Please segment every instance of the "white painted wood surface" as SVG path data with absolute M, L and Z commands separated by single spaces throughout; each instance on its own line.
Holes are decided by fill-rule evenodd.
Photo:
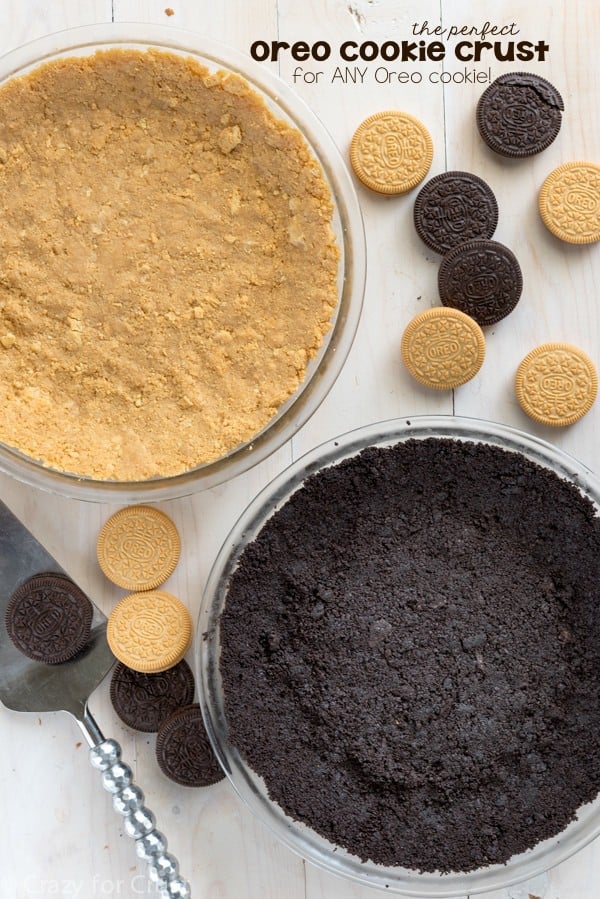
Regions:
M 511 424 L 550 439 L 599 472 L 600 405 L 571 429 L 551 431 L 527 421 L 515 402 L 511 384 L 516 365 L 529 349 L 546 340 L 566 340 L 581 346 L 600 363 L 600 337 L 597 294 L 600 289 L 600 246 L 576 248 L 556 242 L 540 223 L 536 209 L 537 190 L 548 171 L 568 159 L 600 160 L 600 105 L 598 101 L 597 53 L 600 42 L 600 5 L 594 0 L 540 6 L 523 0 L 346 0 L 78 0 L 0 0 L 0 50 L 4 52 L 41 35 L 84 23 L 139 21 L 186 28 L 226 42 L 246 54 L 253 40 L 329 40 L 336 48 L 342 40 L 409 39 L 413 22 L 448 25 L 517 24 L 521 40 L 546 40 L 551 47 L 547 63 L 491 63 L 492 77 L 519 68 L 538 71 L 561 89 L 567 109 L 559 139 L 542 155 L 520 163 L 506 162 L 486 151 L 477 134 L 472 114 L 483 85 L 427 84 L 428 72 L 441 71 L 441 64 L 389 64 L 390 69 L 422 70 L 425 79 L 421 85 L 330 84 L 337 60 L 304 68 L 325 71 L 320 86 L 298 82 L 294 87 L 322 119 L 345 154 L 353 130 L 367 114 L 392 106 L 417 114 L 429 126 L 436 146 L 432 175 L 451 167 L 474 171 L 489 181 L 499 199 L 500 219 L 496 237 L 516 250 L 524 271 L 526 291 L 512 316 L 488 331 L 488 357 L 480 376 L 451 395 L 421 390 L 400 367 L 398 346 L 403 327 L 414 313 L 437 303 L 437 258 L 422 246 L 412 228 L 412 196 L 385 200 L 358 188 L 367 232 L 369 269 L 363 319 L 347 364 L 327 400 L 293 442 L 251 472 L 209 492 L 162 505 L 183 533 L 184 558 L 166 587 L 183 599 L 195 615 L 209 567 L 225 535 L 248 500 L 293 458 L 336 433 L 378 419 L 435 412 L 471 415 Z M 0 848 L 0 898 L 78 896 L 85 897 L 150 895 L 130 841 L 119 831 L 119 822 L 88 763 L 78 732 L 65 715 L 28 716 L 0 710 L 0 800 L 4 825 Z M 281 846 L 241 805 L 226 782 L 200 792 L 177 787 L 160 776 L 153 755 L 154 737 L 130 732 L 115 719 L 104 682 L 93 697 L 93 709 L 104 731 L 118 738 L 198 899 L 375 899 L 375 891 L 344 882 L 303 862 Z M 121 593 L 102 578 L 93 554 L 97 532 L 114 507 L 82 503 L 45 495 L 0 476 L 0 497 L 15 510 L 71 574 L 108 613 Z M 594 842 L 569 861 L 526 884 L 486 895 L 491 899 L 597 899 L 600 895 L 600 841 Z M 291 85 L 296 64 L 287 58 L 271 66 Z M 452 72 L 463 67 L 448 59 L 443 68 Z

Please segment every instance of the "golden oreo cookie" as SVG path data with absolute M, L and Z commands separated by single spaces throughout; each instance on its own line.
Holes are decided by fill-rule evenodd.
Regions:
M 418 381 L 426 386 L 439 389 L 449 389 L 460 386 L 475 376 L 482 366 L 485 355 L 485 339 L 481 328 L 471 317 L 456 309 L 444 307 L 436 307 L 420 313 L 410 321 L 403 334 L 401 348 L 402 359 L 410 374 Z
M 543 424 L 553 426 L 566 426 L 574 423 L 589 411 L 595 401 L 598 390 L 598 377 L 594 363 L 580 348 L 565 343 L 547 343 L 534 348 L 520 363 L 516 375 L 515 388 L 518 401 L 525 413 L 533 419 Z
M 397 111 L 383 111 L 370 116 L 359 125 L 351 141 L 350 159 L 353 170 L 362 183 L 369 188 L 383 194 L 400 194 L 410 190 L 423 180 L 431 165 L 433 158 L 433 143 L 428 130 L 419 120 L 408 114 Z
M 165 582 L 175 569 L 180 555 L 180 539 L 177 529 L 169 517 L 156 508 L 147 506 L 132 506 L 120 510 L 109 518 L 100 533 L 97 545 L 97 556 L 102 571 L 112 582 L 123 588 L 134 592 L 153 589 Z
M 539 196 L 539 207 L 541 218 L 548 229 L 557 237 L 566 242 L 577 244 L 586 244 L 600 241 L 600 165 L 589 162 L 569 162 L 560 166 L 550 173 L 542 185 Z
M 110 615 L 107 626 L 107 640 L 113 653 L 119 661 L 136 671 L 144 673 L 154 673 L 164 671 L 178 663 L 184 656 L 191 643 L 192 635 L 192 622 L 188 611 L 181 601 L 166 591 L 157 590 L 129 595 L 119 602 Z

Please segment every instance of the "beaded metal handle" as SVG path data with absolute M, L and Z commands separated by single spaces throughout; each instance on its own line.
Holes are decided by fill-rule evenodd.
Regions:
M 130 767 L 121 761 L 121 747 L 114 739 L 103 739 L 90 749 L 90 759 L 92 766 L 102 772 L 102 782 L 105 790 L 113 795 L 113 808 L 124 817 L 124 831 L 136 841 L 136 850 L 139 857 L 147 862 L 149 878 L 157 885 L 159 899 L 191 899 L 191 886 L 179 874 L 179 865 L 177 859 L 167 851 L 167 842 L 165 837 L 155 829 L 155 816 L 144 804 L 144 794 L 133 782 L 133 775 Z

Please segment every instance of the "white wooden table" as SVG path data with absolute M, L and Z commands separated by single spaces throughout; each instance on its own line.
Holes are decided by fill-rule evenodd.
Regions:
M 597 294 L 600 289 L 600 246 L 574 247 L 559 243 L 541 226 L 536 207 L 537 190 L 548 171 L 570 159 L 600 160 L 600 104 L 598 100 L 597 54 L 600 41 L 600 6 L 596 0 L 556 1 L 543 7 L 521 0 L 408 0 L 168 0 L 174 15 L 165 14 L 166 0 L 0 0 L 0 50 L 5 51 L 41 35 L 78 25 L 100 22 L 144 21 L 196 31 L 248 53 L 253 40 L 328 41 L 334 49 L 330 61 L 302 64 L 305 71 L 322 71 L 318 85 L 300 78 L 294 86 L 324 122 L 344 154 L 357 123 L 375 111 L 393 106 L 417 115 L 430 127 L 436 149 L 431 175 L 450 169 L 472 170 L 490 182 L 500 203 L 500 222 L 495 237 L 515 249 L 524 271 L 525 291 L 515 313 L 488 331 L 487 360 L 478 378 L 453 393 L 430 392 L 414 383 L 400 365 L 399 340 L 406 322 L 415 313 L 437 303 L 437 257 L 422 246 L 411 225 L 413 195 L 386 200 L 359 188 L 367 233 L 369 270 L 363 318 L 349 359 L 329 397 L 292 443 L 250 472 L 213 491 L 163 504 L 183 534 L 184 558 L 166 587 L 184 600 L 195 617 L 209 567 L 223 539 L 248 500 L 295 457 L 333 435 L 374 420 L 428 413 L 452 413 L 492 419 L 522 428 L 557 443 L 599 473 L 600 404 L 571 429 L 550 431 L 527 420 L 516 403 L 511 383 L 519 360 L 535 345 L 552 339 L 577 343 L 600 364 L 600 332 Z M 65 715 L 21 716 L 1 709 L 0 714 L 0 801 L 4 828 L 0 843 L 0 898 L 61 896 L 102 897 L 151 895 L 141 866 L 89 764 L 78 731 Z M 105 733 L 118 738 L 198 899 L 368 899 L 377 893 L 340 880 L 305 863 L 282 846 L 246 810 L 226 782 L 198 792 L 175 786 L 161 776 L 154 758 L 154 737 L 131 732 L 116 720 L 104 682 L 93 697 L 92 707 Z M 331 82 L 341 41 L 410 39 L 413 24 L 427 21 L 430 27 L 514 23 L 521 33 L 511 40 L 545 41 L 551 46 L 544 63 L 504 63 L 485 58 L 476 68 L 493 76 L 524 67 L 548 77 L 562 92 L 567 107 L 560 136 L 545 153 L 517 164 L 500 160 L 483 147 L 474 124 L 474 106 L 485 85 L 429 83 L 429 74 L 442 71 L 439 63 L 389 63 L 390 71 L 422 72 L 422 84 L 375 83 L 373 62 L 363 84 Z M 39 493 L 0 475 L 0 495 L 107 613 L 122 594 L 106 582 L 94 561 L 97 530 L 115 507 L 73 501 Z M 600 840 L 569 861 L 523 885 L 488 895 L 488 899 L 597 899 L 600 895 Z M 292 84 L 297 63 L 286 54 L 279 63 L 263 63 Z M 460 72 L 465 66 L 449 59 L 444 70 Z

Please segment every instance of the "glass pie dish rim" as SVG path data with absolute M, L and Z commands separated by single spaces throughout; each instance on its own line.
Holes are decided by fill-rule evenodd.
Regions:
M 251 541 L 271 514 L 280 507 L 310 474 L 373 445 L 390 445 L 402 440 L 438 437 L 488 443 L 520 453 L 576 485 L 593 503 L 600 513 L 600 480 L 583 464 L 563 450 L 542 439 L 507 425 L 473 418 L 444 415 L 423 415 L 372 423 L 328 440 L 299 458 L 275 478 L 251 501 L 230 532 L 212 566 L 202 598 L 196 633 L 195 659 L 200 702 L 206 727 L 216 754 L 237 793 L 253 812 L 288 848 L 322 868 L 364 885 L 423 899 L 446 899 L 503 888 L 535 876 L 565 860 L 600 835 L 600 796 L 578 810 L 578 817 L 559 834 L 512 858 L 505 865 L 495 865 L 468 872 L 456 872 L 440 875 L 364 863 L 285 814 L 277 804 L 268 798 L 264 782 L 252 772 L 235 749 L 228 744 L 219 665 L 218 618 L 226 600 L 227 582 L 245 545 Z
M 54 59 L 84 55 L 117 48 L 156 49 L 192 57 L 213 70 L 222 69 L 241 75 L 263 98 L 273 113 L 296 126 L 321 166 L 331 189 L 334 206 L 334 228 L 341 252 L 337 308 L 332 327 L 316 357 L 310 362 L 303 382 L 261 431 L 252 438 L 217 459 L 178 474 L 139 481 L 115 481 L 90 478 L 52 468 L 15 448 L 0 442 L 0 470 L 24 483 L 52 493 L 88 501 L 125 503 L 168 500 L 218 485 L 250 469 L 284 445 L 310 418 L 326 397 L 341 371 L 352 345 L 361 314 L 366 276 L 366 244 L 361 210 L 349 170 L 329 132 L 304 101 L 284 82 L 271 72 L 240 52 L 191 30 L 145 23 L 106 23 L 74 27 L 35 39 L 0 56 L 0 85 Z

